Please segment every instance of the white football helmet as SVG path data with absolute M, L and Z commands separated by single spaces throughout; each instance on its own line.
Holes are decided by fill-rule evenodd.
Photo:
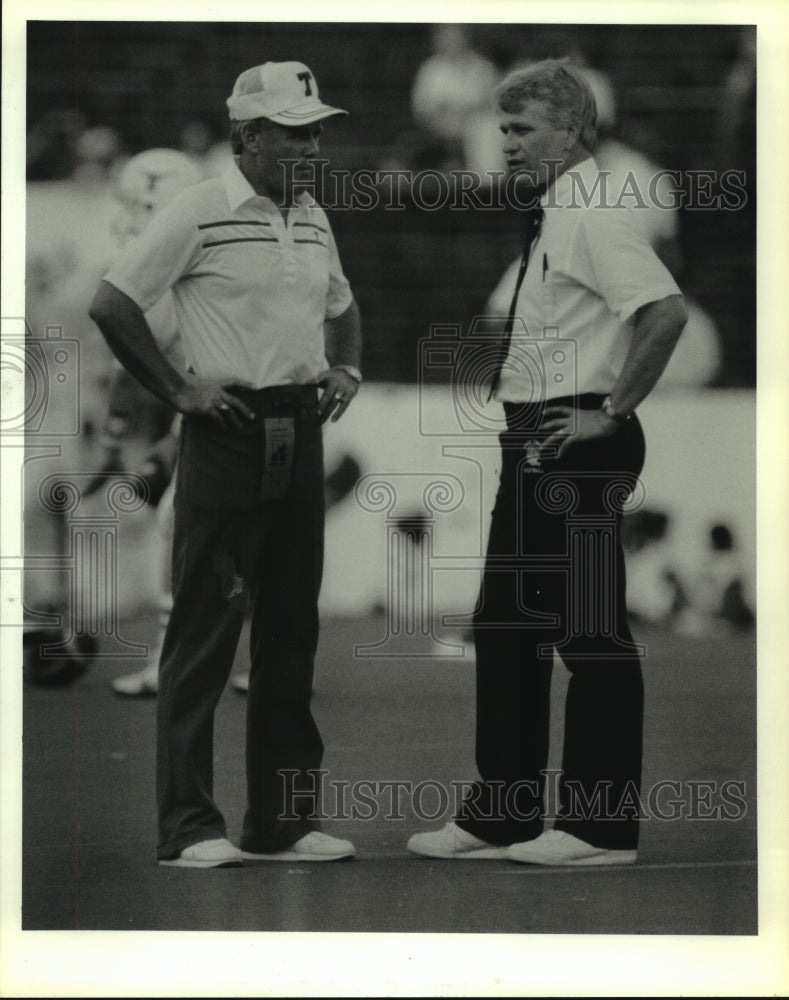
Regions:
M 125 164 L 119 175 L 115 193 L 121 207 L 113 223 L 113 233 L 122 244 L 145 229 L 154 215 L 185 188 L 202 180 L 203 176 L 198 166 L 185 154 L 177 150 L 165 148 L 154 148 L 135 155 Z

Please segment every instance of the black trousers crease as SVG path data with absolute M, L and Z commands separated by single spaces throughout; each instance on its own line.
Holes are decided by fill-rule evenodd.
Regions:
M 528 462 L 523 432 L 515 429 L 514 408 L 507 410 L 510 429 L 501 435 L 502 471 L 492 519 L 480 597 L 474 615 L 476 662 L 476 760 L 481 780 L 471 787 L 456 818 L 459 826 L 493 844 L 508 844 L 533 839 L 543 831 L 546 818 L 546 774 L 550 743 L 550 688 L 555 652 L 570 674 L 564 714 L 564 740 L 558 788 L 558 816 L 554 826 L 598 847 L 632 850 L 638 843 L 643 721 L 643 683 L 640 661 L 627 620 L 624 554 L 619 536 L 623 504 L 644 465 L 644 439 L 637 417 L 621 425 L 613 436 L 570 445 L 560 459 L 545 459 L 541 471 Z M 595 397 L 580 400 L 581 407 L 598 407 L 600 400 Z

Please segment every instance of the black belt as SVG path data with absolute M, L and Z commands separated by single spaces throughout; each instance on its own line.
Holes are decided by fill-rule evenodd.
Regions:
M 525 403 L 504 402 L 503 404 L 508 430 L 524 433 L 535 432 L 541 423 L 545 409 L 552 406 L 566 406 L 578 409 L 589 410 L 599 409 L 606 395 L 593 393 L 584 393 L 576 396 L 559 397 L 537 402 Z
M 318 387 L 312 383 L 308 385 L 284 385 L 255 389 L 233 386 L 228 387 L 227 391 L 234 395 L 258 415 L 293 413 L 304 410 L 314 410 L 318 400 Z

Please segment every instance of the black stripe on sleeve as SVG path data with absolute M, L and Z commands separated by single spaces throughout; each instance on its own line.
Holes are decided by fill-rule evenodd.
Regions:
M 294 227 L 298 226 L 303 227 L 308 227 L 316 229 L 325 234 L 328 234 L 328 230 L 314 223 L 302 222 L 296 221 L 298 222 L 294 222 Z

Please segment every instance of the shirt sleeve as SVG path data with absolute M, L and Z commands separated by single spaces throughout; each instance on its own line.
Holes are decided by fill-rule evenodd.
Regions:
M 327 228 L 329 249 L 329 279 L 326 306 L 326 318 L 333 319 L 341 315 L 353 301 L 353 297 L 349 283 L 343 271 L 332 229 L 324 213 L 322 223 Z
M 167 291 L 146 314 L 148 324 L 160 350 L 167 360 L 178 370 L 184 370 L 186 366 L 183 345 L 181 340 L 173 296 Z
M 129 296 L 145 313 L 181 278 L 195 265 L 200 245 L 199 231 L 186 202 L 179 198 L 156 214 L 146 229 L 133 240 L 103 278 Z
M 602 297 L 614 315 L 624 322 L 631 318 L 638 309 L 647 304 L 681 292 L 670 273 L 651 247 L 642 230 L 631 216 L 631 210 L 600 206 L 584 212 L 579 220 L 570 253 L 570 270 L 573 277 Z

